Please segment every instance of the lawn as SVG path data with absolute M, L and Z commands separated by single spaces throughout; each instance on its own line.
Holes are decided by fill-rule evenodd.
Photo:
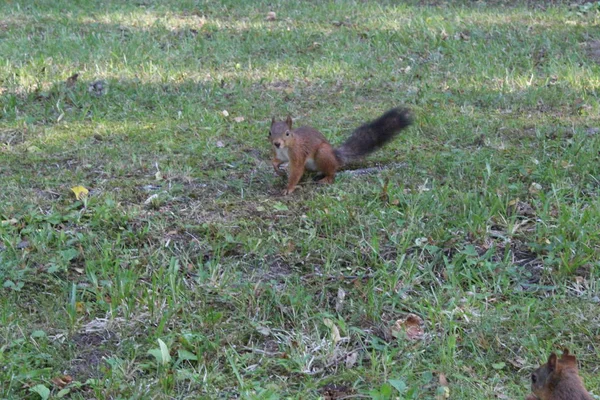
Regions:
M 480 1 L 337 1 L 77 0 L 5 0 L 0 8 L 0 399 L 448 399 L 523 399 L 529 393 L 530 373 L 553 352 L 568 347 L 578 358 L 587 389 L 599 396 L 600 282 L 600 3 Z M 340 144 L 353 128 L 397 105 L 411 108 L 415 122 L 390 145 L 339 174 L 334 185 L 314 185 L 309 175 L 291 196 L 281 196 L 286 180 L 273 172 L 267 136 L 272 116 L 316 127 L 335 144 Z M 77 199 L 72 187 L 85 186 L 89 194 Z

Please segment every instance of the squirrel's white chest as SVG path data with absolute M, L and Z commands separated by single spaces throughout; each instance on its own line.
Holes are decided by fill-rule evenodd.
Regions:
M 280 160 L 284 162 L 288 162 L 289 160 L 289 152 L 288 148 L 275 148 L 276 157 Z

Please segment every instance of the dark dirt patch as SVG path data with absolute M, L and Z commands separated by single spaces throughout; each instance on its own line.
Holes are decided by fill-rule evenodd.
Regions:
M 355 390 L 351 386 L 347 386 L 342 384 L 327 384 L 320 389 L 321 394 L 325 400 L 336 400 L 340 399 L 351 398 Z
M 114 352 L 117 339 L 115 334 L 107 330 L 102 330 L 95 332 L 85 332 L 74 335 L 71 340 L 73 346 L 75 351 L 68 370 L 68 374 L 72 376 L 76 380 L 83 382 L 91 378 L 98 378 L 102 376 L 100 369 L 103 359 L 109 356 Z
M 250 280 L 254 282 L 265 281 L 273 281 L 282 283 L 285 282 L 288 277 L 295 273 L 294 267 L 279 257 L 275 257 L 267 260 L 257 260 L 256 267 L 249 271 L 251 275 Z

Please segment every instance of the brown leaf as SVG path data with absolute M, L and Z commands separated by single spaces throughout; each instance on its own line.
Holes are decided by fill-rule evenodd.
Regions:
M 75 73 L 66 80 L 66 86 L 69 88 L 73 87 L 77 81 L 79 74 L 77 73 Z
M 69 375 L 64 375 L 62 376 L 58 376 L 54 378 L 51 379 L 52 383 L 57 387 L 61 389 L 63 388 L 73 381 L 73 378 Z
M 418 316 L 412 313 L 407 315 L 404 319 L 397 320 L 391 329 L 393 337 L 398 337 L 400 334 L 400 332 L 405 332 L 407 338 L 413 341 L 420 340 L 424 337 L 424 332 L 422 326 L 424 324 L 422 319 Z
M 240 123 L 244 121 L 246 119 L 242 116 L 237 116 L 239 117 L 235 117 L 234 120 L 235 122 Z
M 439 376 L 439 384 L 442 386 L 449 386 L 448 383 L 447 379 L 444 373 L 440 373 Z
M 272 11 L 270 12 L 268 12 L 266 18 L 267 21 L 275 21 L 276 19 L 276 13 Z

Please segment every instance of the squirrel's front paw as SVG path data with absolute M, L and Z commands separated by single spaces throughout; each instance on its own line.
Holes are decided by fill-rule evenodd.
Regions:
M 296 187 L 290 187 L 292 188 L 287 188 L 283 190 L 282 194 L 285 196 L 290 194 L 295 191 Z

